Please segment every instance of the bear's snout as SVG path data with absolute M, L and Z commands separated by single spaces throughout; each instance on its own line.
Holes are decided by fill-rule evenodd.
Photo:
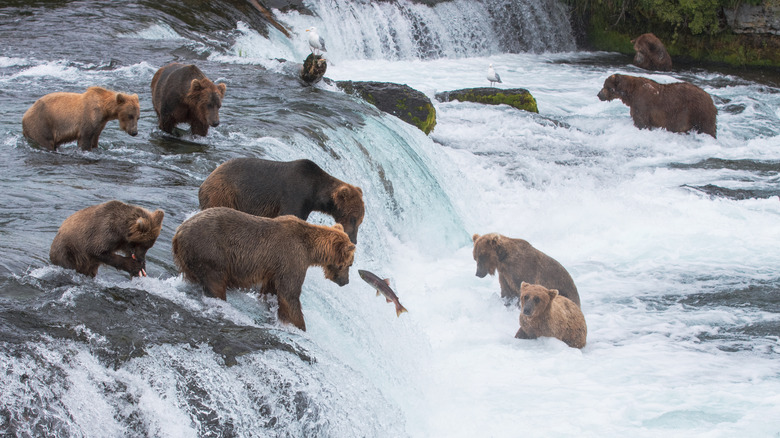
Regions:
M 479 267 L 478 267 L 476 272 L 475 275 L 480 278 L 484 278 L 487 274 L 487 270 L 486 269 L 482 269 Z
M 533 311 L 532 306 L 525 305 L 527 306 L 523 306 L 522 313 L 522 314 L 527 316 L 531 316 Z
M 210 125 L 212 127 L 218 127 L 220 123 L 220 122 L 217 118 L 217 120 L 212 121 Z
M 602 101 L 608 100 L 606 89 L 603 88 L 598 94 L 598 98 Z

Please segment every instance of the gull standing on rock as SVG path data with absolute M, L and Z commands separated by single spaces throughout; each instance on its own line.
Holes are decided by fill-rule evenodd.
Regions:
M 325 52 L 326 51 L 324 39 L 318 34 L 315 26 L 305 30 L 309 33 L 308 40 L 311 50 L 315 55 L 319 55 L 319 51 Z
M 492 86 L 494 86 L 494 83 L 502 83 L 500 76 L 495 71 L 493 67 L 493 64 L 491 62 L 488 69 L 487 78 Z

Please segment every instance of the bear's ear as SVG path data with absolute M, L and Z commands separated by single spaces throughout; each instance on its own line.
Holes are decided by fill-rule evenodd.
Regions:
M 472 235 L 472 242 L 474 242 L 474 243 L 479 239 L 480 235 L 475 233 L 475 234 Z
M 125 95 L 121 93 L 117 93 L 116 98 L 116 103 L 120 105 L 124 104 L 126 100 L 126 96 Z
M 162 223 L 164 216 L 164 211 L 160 209 L 156 210 L 152 213 L 152 221 L 155 227 L 160 227 Z
M 226 90 L 226 85 L 223 83 L 221 83 L 217 85 L 217 88 L 220 95 L 220 97 L 224 97 Z
M 201 84 L 200 80 L 194 78 L 191 82 L 190 92 L 198 92 L 202 90 L 203 88 L 202 84 Z
M 556 289 L 551 289 L 547 291 L 551 300 L 553 300 L 557 295 L 558 297 L 559 291 Z
M 144 217 L 138 217 L 135 222 L 131 230 L 132 231 L 139 233 L 144 233 L 148 231 L 151 227 L 151 225 L 149 221 Z
M 525 288 L 529 286 L 530 284 L 524 281 L 522 281 L 521 284 L 521 288 Z
M 331 227 L 339 231 L 344 231 L 343 225 L 338 223 Z

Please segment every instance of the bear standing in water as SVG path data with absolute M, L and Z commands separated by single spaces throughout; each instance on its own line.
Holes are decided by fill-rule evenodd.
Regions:
M 99 87 L 90 87 L 83 93 L 58 92 L 45 95 L 36 101 L 25 113 L 22 119 L 23 135 L 45 148 L 52 151 L 62 144 L 76 140 L 80 149 L 87 151 L 97 147 L 99 137 L 108 121 L 119 119 L 120 129 L 132 136 L 137 136 L 137 124 L 140 114 L 140 106 L 137 94 L 129 95 L 112 91 Z
M 554 337 L 561 340 L 571 347 L 576 348 L 582 348 L 586 345 L 587 328 L 584 316 L 580 308 L 567 298 L 559 295 L 557 290 L 551 290 L 537 284 L 530 284 L 522 282 L 520 299 L 521 305 L 521 312 L 519 320 L 521 326 L 514 337 L 521 339 L 534 339 L 540 337 Z
M 220 124 L 219 113 L 226 89 L 226 85 L 221 83 L 217 85 L 205 76 L 201 70 L 194 65 L 186 65 L 178 63 L 173 63 L 159 69 L 154 75 L 151 83 L 152 99 L 153 106 L 158 117 L 159 127 L 162 131 L 172 134 L 176 125 L 180 123 L 189 123 L 193 134 L 203 136 L 207 135 L 209 127 L 216 127 Z
M 498 271 L 501 290 L 501 297 L 508 301 L 520 297 L 520 286 L 523 281 L 536 283 L 558 289 L 562 295 L 568 298 L 578 306 L 581 304 L 577 289 L 570 275 L 560 263 L 532 246 L 529 242 L 522 239 L 514 239 L 495 233 L 481 235 L 473 234 L 473 257 L 477 264 L 476 276 L 483 278 L 488 274 L 493 275 Z
M 636 127 L 641 129 L 659 127 L 674 132 L 685 132 L 693 130 L 716 137 L 716 122 L 717 110 L 710 95 L 699 87 L 686 82 L 660 84 L 647 78 L 618 74 L 613 74 L 606 79 L 598 97 L 601 101 L 619 99 L 630 108 L 630 114 Z
M 200 208 L 227 207 L 257 216 L 270 217 L 291 214 L 305 221 L 313 210 L 331 215 L 337 223 L 341 224 L 353 243 L 357 243 L 358 228 L 363 220 L 365 209 L 361 189 L 340 180 L 328 174 L 312 161 L 306 159 L 288 162 L 281 162 L 252 158 L 238 158 L 226 162 L 217 167 L 200 186 L 199 193 Z
M 255 216 L 225 207 L 214 207 L 198 213 L 179 226 L 173 238 L 172 247 L 174 261 L 186 280 L 202 285 L 210 296 L 225 300 L 227 288 L 247 288 L 261 284 L 261 293 L 278 295 L 278 316 L 281 321 L 292 324 L 302 330 L 306 330 L 300 299 L 307 270 L 311 266 L 321 266 L 327 278 L 342 287 L 349 283 L 349 270 L 353 262 L 355 249 L 340 224 L 329 227 L 311 224 L 290 215 L 271 219 Z
M 672 69 L 672 60 L 663 43 L 653 33 L 647 33 L 641 35 L 632 41 L 636 53 L 633 62 L 638 67 L 649 70 L 668 71 Z
M 85 208 L 68 217 L 62 224 L 51 245 L 50 258 L 53 264 L 77 271 L 82 274 L 95 277 L 101 264 L 105 264 L 127 272 L 132 276 L 145 276 L 145 254 L 154 244 L 160 233 L 164 213 L 161 209 L 152 212 L 140 207 L 113 200 L 105 203 Z M 121 251 L 125 256 L 117 255 Z

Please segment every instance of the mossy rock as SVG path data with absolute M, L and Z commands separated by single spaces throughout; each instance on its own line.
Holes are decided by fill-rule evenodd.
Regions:
M 504 89 L 487 87 L 462 89 L 444 92 L 435 94 L 436 99 L 443 102 L 448 102 L 454 100 L 496 105 L 505 104 L 521 110 L 538 113 L 538 107 L 535 99 L 528 90 L 519 88 L 509 89 Z
M 404 121 L 417 127 L 426 134 L 430 133 L 436 125 L 436 111 L 429 98 L 423 93 L 404 84 L 382 82 L 338 81 L 337 85 L 348 94 L 357 94 L 366 101 L 381 110 L 397 117 Z

